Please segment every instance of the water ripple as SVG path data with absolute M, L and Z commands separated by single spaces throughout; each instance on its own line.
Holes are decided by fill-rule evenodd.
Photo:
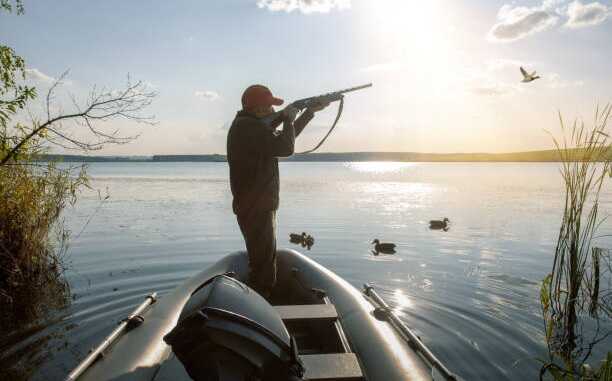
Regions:
M 535 379 L 539 368 L 536 358 L 545 356 L 538 300 L 539 282 L 549 270 L 560 217 L 560 186 L 556 164 L 308 163 L 282 163 L 281 206 L 278 215 L 278 247 L 290 247 L 288 233 L 306 231 L 315 237 L 316 245 L 306 254 L 357 286 L 370 281 L 410 328 L 455 372 L 465 379 Z M 96 192 L 84 194 L 76 209 L 68 210 L 65 218 L 76 233 L 91 219 L 84 232 L 72 241 L 69 279 L 75 299 L 69 309 L 59 312 L 51 321 L 27 332 L 14 333 L 4 348 L 10 355 L 10 363 L 30 372 L 34 380 L 60 379 L 150 292 L 167 293 L 184 280 L 232 251 L 245 248 L 232 213 L 226 163 L 131 163 L 126 165 L 98 163 L 89 166 L 96 188 L 107 189 L 111 197 L 101 204 Z M 372 256 L 370 241 L 375 238 L 397 243 L 397 254 Z M 428 220 L 446 216 L 451 219 L 450 231 L 429 231 Z M 611 213 L 612 189 L 602 193 L 601 214 Z M 609 223 L 601 233 L 612 233 Z M 602 244 L 612 246 L 609 239 Z

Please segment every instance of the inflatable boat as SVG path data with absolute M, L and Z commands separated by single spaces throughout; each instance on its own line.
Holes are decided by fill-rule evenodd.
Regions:
M 235 381 L 270 380 L 362 380 L 377 381 L 410 380 L 452 380 L 457 379 L 395 314 L 368 284 L 361 292 L 331 271 L 300 253 L 292 250 L 279 250 L 277 256 L 278 279 L 272 294 L 266 300 L 245 284 L 248 276 L 248 257 L 244 251 L 230 254 L 160 298 L 152 294 L 130 315 L 68 375 L 67 380 L 142 380 L 165 381 L 202 380 Z

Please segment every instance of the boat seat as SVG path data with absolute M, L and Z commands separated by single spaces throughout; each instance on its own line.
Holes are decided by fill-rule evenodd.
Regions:
M 354 353 L 335 353 L 333 354 L 324 354 L 302 355 L 300 357 L 306 370 L 304 378 L 310 381 L 363 381 L 364 379 L 357 357 Z
M 275 306 L 275 308 L 281 317 L 282 320 L 286 322 L 306 320 L 336 321 L 338 317 L 337 312 L 333 304 L 314 304 L 310 305 L 287 305 Z

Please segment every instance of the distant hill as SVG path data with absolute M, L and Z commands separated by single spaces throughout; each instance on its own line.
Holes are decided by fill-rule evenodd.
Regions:
M 422 162 L 555 162 L 560 161 L 559 152 L 555 150 L 534 151 L 509 153 L 440 153 L 394 152 L 356 152 L 297 154 L 287 158 L 282 158 L 281 161 L 310 162 L 343 162 L 350 161 L 354 162 L 375 161 Z M 96 156 L 74 155 L 43 155 L 39 160 L 59 159 L 65 162 L 226 162 L 226 156 L 219 154 L 206 154 L 204 155 L 164 155 L 142 156 Z M 612 146 L 605 151 L 601 151 L 601 158 L 612 159 Z M 572 154 L 580 160 L 581 155 L 580 151 L 572 150 Z
M 155 155 L 152 157 L 152 161 L 161 162 L 226 162 L 226 156 L 218 154 L 208 154 L 206 155 Z
M 48 154 L 47 154 L 38 156 L 38 161 L 59 160 L 65 162 L 148 162 L 152 160 L 152 156 L 99 156 L 77 155 Z
M 433 153 L 399 152 L 365 152 L 343 153 L 317 153 L 302 155 L 298 154 L 286 159 L 288 161 L 388 161 L 411 162 L 555 162 L 560 161 L 559 151 L 555 150 L 545 150 L 541 151 L 534 151 L 510 153 L 445 153 L 441 154 Z M 605 152 L 602 152 L 600 158 L 612 159 L 612 147 Z M 572 154 L 578 158 L 582 157 L 579 151 L 573 150 Z

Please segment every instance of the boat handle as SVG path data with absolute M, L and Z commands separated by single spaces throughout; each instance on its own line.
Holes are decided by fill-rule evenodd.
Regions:
M 389 321 L 394 328 L 399 331 L 401 335 L 416 351 L 420 352 L 427 361 L 431 364 L 432 368 L 440 373 L 445 380 L 455 381 L 460 379 L 456 375 L 451 372 L 431 351 L 410 328 L 406 326 L 392 310 L 389 306 L 376 292 L 370 284 L 366 283 L 362 292 L 380 306 L 375 309 L 377 317 L 383 318 L 387 321 Z
M 95 348 L 91 350 L 86 358 L 78 364 L 76 368 L 70 372 L 65 381 L 72 381 L 76 380 L 97 360 L 102 357 L 105 350 L 119 338 L 119 336 L 133 328 L 139 326 L 144 321 L 141 315 L 148 307 L 157 301 L 157 293 L 155 292 L 146 296 L 145 301 L 144 301 L 126 318 L 121 321 L 118 327 L 114 330 L 104 339 L 102 343 Z

